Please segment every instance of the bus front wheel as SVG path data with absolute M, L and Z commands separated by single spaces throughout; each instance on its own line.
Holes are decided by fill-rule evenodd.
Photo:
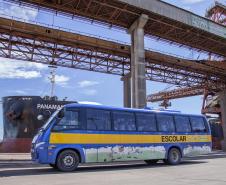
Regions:
M 181 155 L 180 151 L 176 148 L 171 148 L 168 154 L 167 160 L 165 160 L 166 163 L 172 165 L 176 165 L 180 163 L 181 161 Z
M 79 157 L 77 153 L 75 151 L 71 150 L 65 150 L 63 151 L 58 155 L 57 160 L 57 167 L 60 171 L 69 172 L 73 171 L 78 167 L 79 161 Z

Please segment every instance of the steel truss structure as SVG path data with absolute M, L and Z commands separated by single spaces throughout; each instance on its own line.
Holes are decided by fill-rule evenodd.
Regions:
M 217 86 L 205 84 L 206 85 L 199 85 L 191 87 L 179 88 L 167 91 L 160 92 L 152 94 L 147 96 L 147 101 L 150 102 L 155 102 L 168 100 L 182 98 L 188 97 L 201 95 L 206 94 L 215 94 L 226 88 L 226 84 L 221 86 Z
M 10 1 L 19 3 L 25 5 L 53 11 L 57 13 L 59 12 L 74 17 L 78 17 L 82 19 L 86 18 L 87 19 L 111 26 L 115 26 L 124 29 L 128 29 L 137 18 L 143 13 L 149 15 L 149 20 L 144 28 L 146 36 L 154 36 L 160 39 L 168 40 L 170 42 L 189 47 L 215 54 L 219 56 L 226 56 L 226 37 L 218 35 L 208 31 L 209 27 L 218 32 L 225 33 L 226 28 L 212 21 L 199 16 L 161 1 L 149 1 L 123 0 L 12 0 Z M 150 7 L 156 6 L 154 10 L 148 10 L 134 5 L 137 4 L 144 6 L 142 3 L 146 3 Z M 167 12 L 170 16 L 173 11 L 174 16 L 170 17 L 162 14 Z M 185 20 L 183 21 L 179 21 L 177 20 Z M 184 22 L 189 22 L 189 24 Z
M 167 100 L 182 98 L 187 97 L 201 95 L 204 93 L 204 87 L 202 86 L 193 86 L 195 87 L 190 87 L 175 89 L 174 90 L 161 92 L 149 95 L 148 97 L 147 95 L 147 101 L 150 102 L 155 102 Z
M 175 99 L 188 97 L 193 96 L 203 95 L 205 91 L 205 87 L 203 86 L 199 86 L 199 85 L 197 86 L 189 87 L 174 89 L 170 91 L 159 92 L 154 94 L 148 95 L 147 97 L 147 101 L 150 102 L 155 102 L 169 100 Z M 217 89 L 215 89 L 215 91 L 219 91 L 221 88 Z
M 2 57 L 22 60 L 46 64 L 85 70 L 124 76 L 130 72 L 130 46 L 114 42 L 64 31 L 18 21 L 4 18 L 0 18 L 0 56 Z M 146 74 L 147 80 L 151 80 L 160 82 L 169 83 L 181 86 L 191 86 L 203 84 L 207 82 L 216 85 L 226 84 L 226 70 L 216 67 L 221 64 L 226 68 L 223 62 L 216 62 L 215 66 L 205 61 L 191 61 L 151 51 L 146 51 Z
M 212 7 L 207 11 L 206 16 L 207 17 L 216 22 L 225 26 L 226 26 L 226 6 L 216 1 L 214 6 Z

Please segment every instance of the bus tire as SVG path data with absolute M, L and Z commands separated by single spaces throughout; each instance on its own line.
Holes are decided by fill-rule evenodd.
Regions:
M 51 164 L 51 163 L 48 165 L 54 169 L 58 169 L 56 164 Z
M 152 165 L 157 163 L 159 161 L 157 160 L 145 160 L 145 163 L 148 165 Z
M 165 160 L 167 164 L 172 165 L 176 165 L 180 163 L 181 161 L 181 151 L 180 153 L 179 149 L 175 148 L 171 148 L 168 153 L 167 160 Z
M 73 171 L 78 167 L 79 163 L 79 157 L 77 153 L 75 151 L 71 150 L 65 150 L 63 151 L 58 155 L 57 160 L 57 167 L 60 171 L 69 172 Z

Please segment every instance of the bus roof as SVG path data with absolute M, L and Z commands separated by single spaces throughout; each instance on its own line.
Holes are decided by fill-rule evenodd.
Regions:
M 101 105 L 89 104 L 85 104 L 73 103 L 71 104 L 64 105 L 66 106 L 64 107 L 71 108 L 81 107 L 86 108 L 91 108 L 102 109 L 109 110 L 124 111 L 128 111 L 149 113 L 151 112 L 156 113 L 161 113 L 177 115 L 186 115 L 199 116 L 206 117 L 200 114 L 188 114 L 182 113 L 179 111 L 169 110 L 159 109 L 151 109 L 143 108 L 145 109 L 128 108 L 119 107 L 109 106 Z

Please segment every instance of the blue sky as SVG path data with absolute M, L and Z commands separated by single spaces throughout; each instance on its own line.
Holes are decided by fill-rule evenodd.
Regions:
M 98 73 L 78 70 L 65 68 L 57 68 L 57 73 L 56 80 L 57 82 L 55 94 L 60 98 L 68 97 L 69 100 L 86 101 L 96 102 L 107 105 L 119 106 L 123 106 L 123 92 L 122 83 L 119 76 L 109 75 Z M 0 94 L 0 98 L 5 96 L 16 95 L 39 95 L 41 96 L 50 94 L 50 84 L 48 80 L 49 71 L 48 66 L 39 64 L 0 58 L 0 83 L 1 89 Z M 122 42 L 130 43 L 130 36 L 124 32 L 98 25 L 92 24 L 78 20 L 71 20 L 70 18 L 62 16 L 56 16 L 48 12 L 39 11 L 29 8 L 22 8 L 17 5 L 10 4 L 0 0 L 0 16 L 8 16 L 19 17 L 28 22 L 33 21 L 44 23 L 54 26 L 58 26 L 73 30 L 76 32 L 80 31 L 89 34 L 95 34 L 96 36 L 103 37 Z M 178 55 L 195 59 L 200 55 L 198 53 L 188 50 L 182 48 L 178 48 L 149 38 L 145 38 L 145 47 L 155 50 Z M 200 15 L 204 17 L 206 9 L 210 7 L 213 3 L 213 0 L 168 0 L 167 2 L 188 10 Z M 201 95 L 196 97 L 193 97 L 175 100 L 172 101 L 172 109 L 180 110 L 187 113 L 200 113 L 202 100 Z M 147 81 L 147 94 L 158 92 L 168 87 L 175 88 L 175 86 L 159 83 Z M 2 109 L 0 105 L 0 139 L 2 136 Z M 152 107 L 158 107 L 158 103 L 148 105 Z M 225 3 L 225 0 L 219 2 Z M 201 57 L 205 57 L 205 55 L 201 55 Z

